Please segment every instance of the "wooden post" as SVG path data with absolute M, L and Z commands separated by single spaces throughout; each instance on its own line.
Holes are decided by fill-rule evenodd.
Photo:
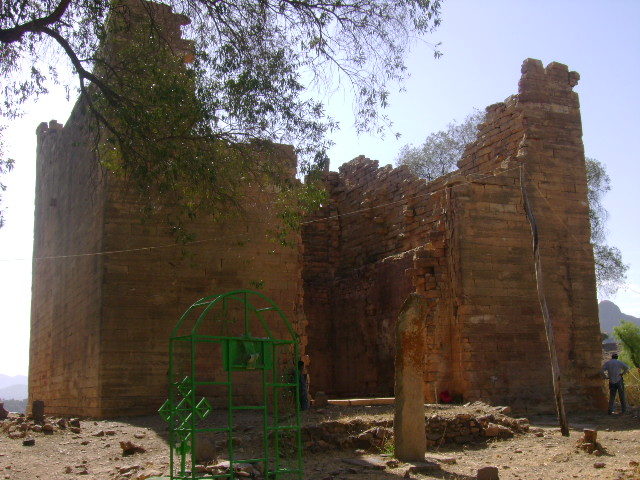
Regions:
M 544 321 L 546 335 L 551 364 L 552 378 L 557 413 L 562 435 L 569 436 L 569 429 L 565 411 L 561 389 L 560 371 L 555 342 L 553 324 L 548 309 L 543 282 L 542 267 L 539 249 L 539 240 L 536 220 L 531 207 L 527 193 L 525 183 L 525 175 L 524 166 L 520 166 L 520 183 L 525 211 L 532 230 L 535 273 L 538 295 Z

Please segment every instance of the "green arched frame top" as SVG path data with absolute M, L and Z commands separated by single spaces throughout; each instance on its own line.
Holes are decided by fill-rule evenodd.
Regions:
M 258 319 L 270 338 L 275 338 L 268 324 L 264 318 L 264 313 L 271 311 L 275 312 L 279 316 L 290 335 L 292 340 L 298 341 L 299 338 L 286 316 L 275 302 L 262 293 L 250 290 L 237 290 L 221 294 L 204 297 L 191 305 L 179 319 L 171 333 L 171 338 L 176 337 L 178 332 L 195 310 L 201 307 L 205 307 L 196 320 L 190 331 L 190 335 L 196 335 L 202 323 L 215 306 L 222 304 L 223 310 L 226 308 L 227 302 L 234 300 L 245 304 L 244 317 L 245 335 L 250 335 L 250 314 L 254 314 Z M 253 295 L 269 305 L 268 306 L 259 308 L 255 307 L 251 301 Z M 222 323 L 226 320 L 223 316 Z

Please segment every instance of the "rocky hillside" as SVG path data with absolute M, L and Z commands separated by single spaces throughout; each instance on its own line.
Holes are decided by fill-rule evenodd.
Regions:
M 599 302 L 599 316 L 601 331 L 611 335 L 613 328 L 619 324 L 621 320 L 626 320 L 634 323 L 640 326 L 640 318 L 622 313 L 619 307 L 614 303 L 607 300 Z M 608 341 L 612 341 L 610 338 Z

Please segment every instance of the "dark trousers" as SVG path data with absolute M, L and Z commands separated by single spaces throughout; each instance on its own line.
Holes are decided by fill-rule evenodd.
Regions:
M 610 394 L 609 403 L 608 413 L 612 413 L 614 409 L 615 400 L 616 394 L 618 395 L 620 400 L 622 413 L 626 412 L 627 405 L 624 387 L 624 381 L 622 378 L 619 382 L 615 383 L 609 383 L 609 390 Z

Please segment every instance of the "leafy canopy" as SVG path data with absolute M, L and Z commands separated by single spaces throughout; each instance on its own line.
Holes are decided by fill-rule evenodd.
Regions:
M 327 133 L 338 125 L 325 115 L 324 106 L 311 93 L 347 85 L 354 91 L 356 127 L 360 130 L 381 130 L 387 123 L 381 109 L 387 106 L 390 84 L 403 80 L 407 73 L 404 59 L 410 44 L 436 27 L 440 21 L 440 0 L 431 0 L 170 0 L 166 1 L 180 17 L 185 37 L 194 40 L 190 46 L 163 26 L 167 11 L 155 4 L 138 0 L 10 0 L 0 3 L 0 73 L 5 80 L 0 116 L 9 119 L 19 114 L 22 103 L 47 91 L 47 87 L 72 70 L 77 78 L 82 107 L 90 118 L 96 155 L 107 167 L 131 180 L 145 198 L 170 198 L 180 204 L 188 216 L 207 206 L 224 212 L 226 206 L 238 203 L 239 185 L 248 182 L 271 182 L 285 189 L 296 188 L 268 156 L 273 142 L 293 143 L 300 156 L 299 170 L 305 175 L 326 163 Z M 265 162 L 249 160 L 247 146 L 267 153 Z M 299 200 L 318 198 L 317 190 L 308 195 L 288 195 Z M 190 65 L 182 64 L 185 57 L 192 61 Z
M 401 149 L 397 159 L 397 164 L 406 165 L 416 175 L 429 181 L 433 180 L 456 169 L 457 161 L 462 158 L 465 146 L 476 139 L 478 125 L 484 120 L 484 114 L 476 110 L 459 123 L 455 122 L 449 123 L 445 129 L 428 135 L 422 145 L 418 147 L 407 145 Z M 595 159 L 587 157 L 586 162 L 589 214 L 591 229 L 591 240 L 593 247 L 598 290 L 605 294 L 613 294 L 625 283 L 628 266 L 623 262 L 621 252 L 617 248 L 606 243 L 606 222 L 609 214 L 602 204 L 602 198 L 611 188 L 611 181 L 603 164 Z
M 628 321 L 622 320 L 619 326 L 613 327 L 613 334 L 620 342 L 622 346 L 622 352 L 621 356 L 623 361 L 640 369 L 640 326 Z
M 397 162 L 408 167 L 415 174 L 421 178 L 431 181 L 456 169 L 457 162 L 461 159 L 466 145 L 474 141 L 477 135 L 477 127 L 485 115 L 476 109 L 460 123 L 454 122 L 449 123 L 444 130 L 429 134 L 421 145 L 417 147 L 408 144 L 402 148 L 398 156 Z

